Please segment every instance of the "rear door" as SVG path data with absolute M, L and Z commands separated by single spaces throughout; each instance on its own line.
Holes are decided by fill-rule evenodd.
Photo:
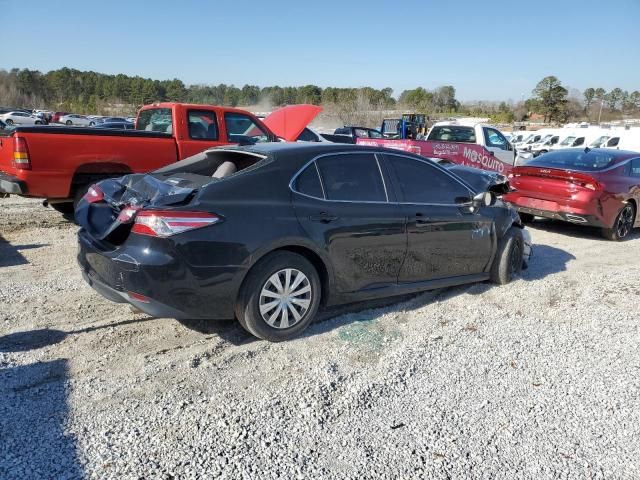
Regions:
M 405 221 L 398 205 L 390 202 L 385 181 L 378 159 L 372 152 L 350 152 L 320 156 L 307 166 L 294 180 L 292 184 L 294 205 L 299 222 L 311 239 L 331 257 L 337 291 L 341 293 L 354 292 L 377 286 L 395 284 L 406 252 L 406 242 Z
M 399 282 L 417 282 L 482 273 L 488 264 L 493 250 L 493 220 L 480 211 L 473 213 L 468 205 L 473 193 L 456 178 L 427 160 L 420 160 L 413 157 L 385 153 L 385 159 L 398 195 L 403 214 L 407 220 L 408 246 L 406 259 L 399 274 Z
M 201 152 L 212 147 L 229 144 L 225 141 L 221 141 L 217 117 L 215 112 L 210 110 L 190 109 L 186 109 L 187 127 L 187 137 L 180 139 L 180 158 L 183 159 Z

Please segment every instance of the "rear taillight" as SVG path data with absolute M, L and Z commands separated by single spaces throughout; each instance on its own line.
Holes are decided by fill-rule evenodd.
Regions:
M 13 167 L 17 169 L 30 170 L 31 168 L 27 143 L 25 138 L 19 137 L 15 137 L 14 140 Z
M 121 210 L 117 218 L 120 223 L 129 223 L 140 209 L 140 207 L 128 206 Z
M 184 211 L 146 210 L 142 210 L 137 213 L 132 232 L 145 235 L 161 237 L 166 237 L 211 225 L 220 221 L 220 217 L 214 214 L 202 212 Z
M 104 194 L 100 187 L 96 185 L 92 185 L 87 192 L 82 198 L 89 203 L 95 203 L 104 200 Z

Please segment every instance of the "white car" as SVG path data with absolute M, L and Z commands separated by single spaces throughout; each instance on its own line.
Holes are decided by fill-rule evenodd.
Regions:
M 0 120 L 1 120 L 8 125 L 27 125 L 42 124 L 43 122 L 41 119 L 33 115 L 23 112 L 18 111 L 14 111 L 0 115 Z
M 87 117 L 82 115 L 74 114 L 68 114 L 60 117 L 59 122 L 60 123 L 67 125 L 89 126 L 93 126 L 96 124 L 96 120 Z

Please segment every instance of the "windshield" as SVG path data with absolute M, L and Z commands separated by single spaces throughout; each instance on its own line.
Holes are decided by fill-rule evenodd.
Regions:
M 554 168 L 567 169 L 583 171 L 596 171 L 604 169 L 613 164 L 617 157 L 614 153 L 610 153 L 605 150 L 593 150 L 585 152 L 584 150 L 578 149 L 576 150 L 566 150 L 551 152 L 537 158 L 531 161 L 527 162 L 527 166 L 549 167 Z
M 589 144 L 589 147 L 595 148 L 599 147 L 607 141 L 610 137 L 608 136 L 601 136 Z
M 573 143 L 576 138 L 575 136 L 571 136 L 567 137 L 558 145 L 562 146 L 569 145 Z

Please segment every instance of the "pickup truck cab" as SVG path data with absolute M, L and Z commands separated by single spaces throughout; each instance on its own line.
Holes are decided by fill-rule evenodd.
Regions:
M 174 103 L 159 103 L 145 106 L 139 111 L 134 129 L 130 130 L 52 126 L 18 127 L 7 136 L 0 135 L 0 194 L 14 194 L 31 197 L 45 198 L 47 204 L 65 213 L 72 213 L 75 204 L 90 185 L 100 180 L 132 173 L 142 173 L 157 169 L 216 146 L 233 144 L 246 145 L 262 142 L 273 142 L 293 135 L 297 136 L 308 123 L 309 111 L 319 107 L 303 105 L 287 107 L 286 115 L 280 114 L 276 127 L 286 126 L 286 134 L 280 135 L 269 127 L 269 118 L 263 122 L 247 111 L 227 107 Z M 302 110 L 307 115 L 299 115 Z
M 480 123 L 466 123 L 458 121 L 449 121 L 435 123 L 427 135 L 426 140 L 400 139 L 357 139 L 358 144 L 386 147 L 416 153 L 426 157 L 446 159 L 459 164 L 497 172 L 503 174 L 508 174 L 514 166 L 516 159 L 516 152 L 514 147 L 498 129 L 491 125 Z

